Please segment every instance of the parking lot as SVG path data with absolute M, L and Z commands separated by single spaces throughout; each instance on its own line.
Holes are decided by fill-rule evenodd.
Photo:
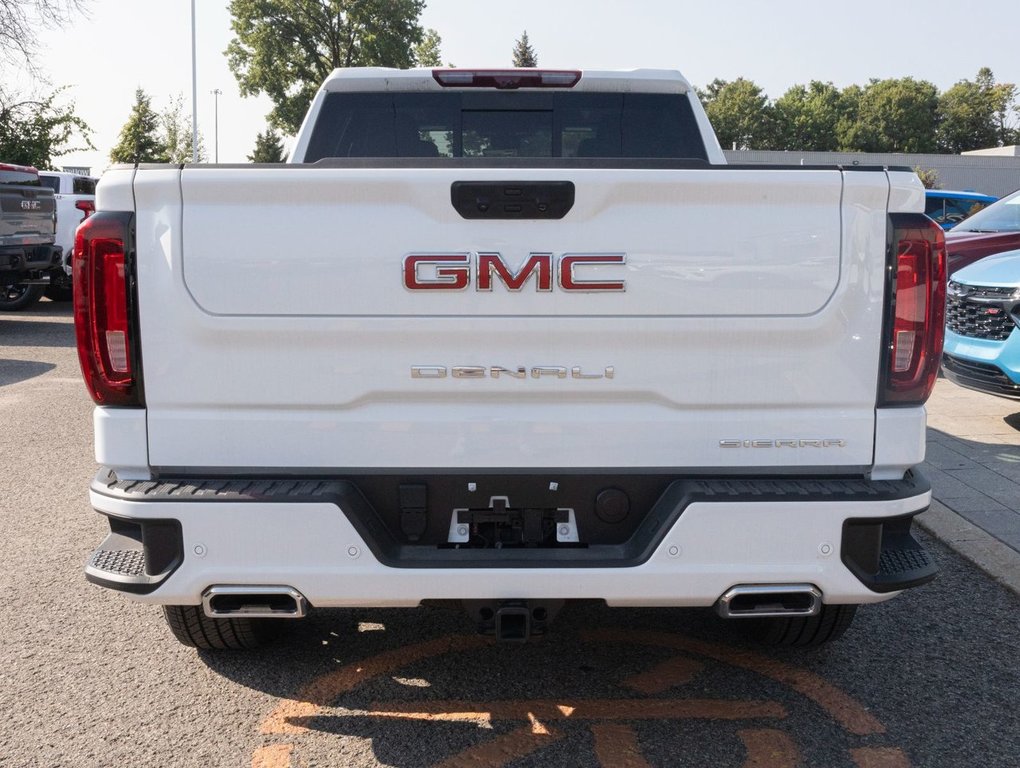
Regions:
M 0 453 L 4 458 L 0 495 L 5 533 L 0 539 L 5 598 L 0 605 L 0 660 L 4 673 L 0 694 L 0 765 L 21 766 L 490 766 L 819 766 L 868 768 L 918 766 L 1015 766 L 1020 764 L 1020 672 L 1020 567 L 1020 404 L 939 384 L 930 405 L 928 467 L 938 502 L 926 518 L 929 543 L 942 569 L 937 581 L 885 603 L 864 608 L 843 640 L 817 652 L 769 651 L 748 647 L 708 611 L 610 609 L 597 603 L 568 606 L 545 639 L 521 646 L 498 645 L 477 636 L 459 608 L 435 605 L 406 611 L 369 610 L 321 611 L 295 625 L 284 641 L 257 653 L 206 654 L 176 644 L 157 610 L 89 585 L 82 576 L 84 559 L 105 534 L 106 523 L 89 509 L 86 492 L 93 473 L 91 403 L 80 381 L 69 305 L 43 301 L 27 313 L 0 315 Z M 985 570 L 940 543 L 949 539 Z

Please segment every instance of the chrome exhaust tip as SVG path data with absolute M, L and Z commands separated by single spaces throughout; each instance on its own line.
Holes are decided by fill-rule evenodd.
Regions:
M 286 586 L 247 586 L 217 585 L 209 588 L 203 593 L 202 604 L 205 615 L 211 618 L 245 617 L 252 618 L 303 618 L 307 613 L 308 603 L 305 597 L 296 589 Z
M 721 596 L 716 603 L 716 610 L 722 618 L 748 618 L 813 616 L 820 612 L 822 604 L 822 593 L 816 586 L 809 584 L 769 584 L 765 585 L 736 585 Z

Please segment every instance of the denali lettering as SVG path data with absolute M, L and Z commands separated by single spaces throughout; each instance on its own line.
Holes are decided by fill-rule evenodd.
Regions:
M 581 366 L 539 366 L 528 368 L 521 366 L 515 368 L 475 366 L 456 366 L 448 368 L 444 366 L 411 366 L 411 377 L 418 379 L 442 379 L 446 378 L 479 379 L 489 377 L 496 379 L 506 376 L 516 379 L 525 379 L 529 376 L 534 379 L 549 378 L 565 379 L 569 378 L 582 380 L 603 379 L 613 379 L 615 375 L 615 366 L 606 366 L 601 373 L 585 372 Z
M 438 254 L 410 254 L 405 257 L 402 270 L 404 287 L 410 290 L 431 290 L 458 291 L 466 289 L 472 281 L 472 273 L 476 274 L 475 289 L 480 292 L 491 292 L 496 278 L 509 291 L 519 293 L 530 280 L 534 283 L 536 292 L 549 292 L 553 291 L 554 256 L 550 253 L 531 253 L 515 271 L 509 267 L 501 254 L 494 252 Z M 578 271 L 586 267 L 621 265 L 626 263 L 626 254 L 563 254 L 555 266 L 558 284 L 561 290 L 572 292 L 625 292 L 625 280 L 596 280 L 579 278 Z
M 720 440 L 719 445 L 723 448 L 797 448 L 812 447 L 817 448 L 846 447 L 846 441 L 842 439 L 804 439 L 744 440 L 735 439 L 731 440 Z

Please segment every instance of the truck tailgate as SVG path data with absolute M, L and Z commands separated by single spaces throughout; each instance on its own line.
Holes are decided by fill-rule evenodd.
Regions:
M 137 173 L 139 283 L 150 465 L 169 468 L 355 468 L 705 468 L 862 468 L 871 462 L 886 266 L 866 256 L 885 250 L 888 179 L 884 172 L 712 168 L 703 170 L 226 168 L 214 167 Z M 463 256 L 470 265 L 479 253 L 496 254 L 513 271 L 534 255 L 618 255 L 623 263 L 583 265 L 583 281 L 624 282 L 623 291 L 538 290 L 535 276 L 513 291 L 496 281 L 491 290 L 476 290 L 477 274 L 464 290 L 407 290 L 404 259 L 411 254 Z M 456 181 L 523 182 L 571 181 L 577 193 L 573 208 L 560 220 L 464 220 L 451 204 L 450 186 Z M 435 264 L 424 264 L 423 279 L 434 277 Z

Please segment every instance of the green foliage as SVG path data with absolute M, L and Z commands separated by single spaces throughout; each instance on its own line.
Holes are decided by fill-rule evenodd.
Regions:
M 997 84 L 991 70 L 983 67 L 978 73 L 975 81 L 961 80 L 941 95 L 939 102 L 939 123 L 937 138 L 939 150 L 954 153 L 1015 143 L 1018 134 L 1011 122 L 1017 91 L 1016 86 L 1007 83 Z
M 128 119 L 121 130 L 118 142 L 111 151 L 110 158 L 113 163 L 188 163 L 193 161 L 193 135 L 191 118 L 185 111 L 183 95 L 171 96 L 169 107 L 159 113 L 152 107 L 151 98 L 139 87 L 135 93 L 135 101 Z M 206 157 L 203 140 L 200 133 L 198 139 L 198 162 L 204 162 Z
M 512 65 L 516 68 L 534 68 L 538 66 L 538 62 L 537 55 L 530 43 L 526 29 L 520 38 L 516 41 L 512 56 Z
M 936 145 L 935 135 L 937 122 L 938 90 L 932 83 L 908 78 L 873 80 L 861 90 L 855 120 L 845 122 L 841 140 L 842 148 L 866 152 L 930 153 L 935 151 Z
M 939 177 L 937 170 L 933 169 L 926 169 L 919 167 L 912 168 L 922 183 L 925 189 L 936 189 L 940 188 Z
M 414 48 L 414 59 L 417 66 L 424 67 L 439 67 L 443 66 L 441 52 L 441 38 L 438 32 L 433 29 L 428 29 L 424 34 L 420 43 L 416 44 Z
M 177 164 L 193 162 L 194 157 L 193 148 L 194 135 L 191 117 L 185 112 L 183 95 L 179 94 L 171 98 L 170 104 L 163 112 L 159 113 L 159 119 L 161 132 L 159 137 L 162 144 L 166 161 Z M 201 133 L 199 132 L 197 162 L 205 162 L 207 158 Z
M 730 82 L 717 79 L 710 83 L 706 90 L 699 93 L 722 148 L 753 149 L 771 149 L 775 147 L 776 127 L 774 110 L 765 93 L 753 81 L 740 78 Z
M 275 105 L 268 117 L 270 124 L 290 134 L 296 133 L 318 87 L 335 68 L 362 66 L 410 67 L 415 64 L 415 47 L 423 41 L 424 31 L 418 22 L 425 0 L 231 0 L 232 28 L 235 36 L 227 48 L 228 63 L 239 84 L 242 95 L 267 94 Z
M 717 79 L 698 92 L 724 149 L 729 147 L 799 151 L 844 151 L 913 153 L 954 152 L 1020 142 L 1018 123 L 1020 89 L 1010 83 L 997 83 L 991 70 L 982 67 L 974 81 L 962 80 L 941 95 L 932 83 L 911 78 L 872 80 L 867 85 L 849 85 L 841 91 L 832 84 L 816 81 L 792 87 L 774 103 L 753 82 L 740 77 L 733 82 Z
M 122 128 L 117 143 L 111 151 L 110 158 L 112 163 L 140 163 L 149 162 L 160 163 L 169 161 L 163 142 L 159 135 L 160 127 L 160 118 L 151 105 L 151 98 L 139 87 L 135 93 L 135 102 L 128 120 Z
M 281 136 L 272 128 L 268 128 L 257 135 L 255 148 L 252 154 L 247 156 L 248 160 L 253 163 L 282 163 L 284 159 L 284 149 Z
M 836 151 L 839 147 L 837 133 L 840 120 L 844 118 L 849 102 L 845 103 L 840 91 L 831 83 L 812 81 L 808 86 L 795 85 L 774 103 L 777 146 L 781 148 L 794 148 L 804 151 Z
M 61 155 L 79 151 L 95 149 L 90 138 L 92 132 L 88 125 L 74 113 L 74 104 L 62 105 L 57 104 L 58 99 L 65 89 L 61 88 L 49 94 L 33 99 L 24 99 L 0 89 L 0 158 L 5 162 L 34 166 L 43 169 L 54 169 L 53 159 Z M 73 140 L 80 142 L 77 146 L 70 145 Z

